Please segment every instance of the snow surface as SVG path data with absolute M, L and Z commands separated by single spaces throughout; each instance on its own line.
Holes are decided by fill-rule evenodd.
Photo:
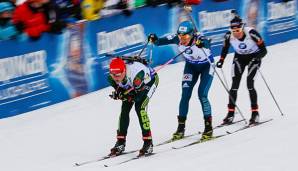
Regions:
M 221 170 L 238 171 L 298 171 L 298 140 L 297 136 L 298 126 L 297 122 L 298 90 L 297 68 L 298 60 L 298 39 L 272 46 L 268 48 L 269 52 L 264 61 L 261 69 L 268 83 L 285 115 L 281 116 L 269 92 L 260 76 L 256 79 L 256 87 L 258 92 L 260 111 L 262 120 L 273 118 L 273 121 L 254 128 L 249 129 L 218 139 L 179 150 L 171 150 L 171 147 L 189 143 L 199 138 L 199 136 L 192 137 L 172 144 L 153 148 L 157 155 L 116 166 L 105 168 L 104 164 L 111 165 L 135 156 L 135 153 L 120 157 L 75 168 L 73 163 L 93 160 L 108 153 L 115 142 L 116 131 L 121 102 L 112 100 L 108 96 L 112 89 L 108 88 L 65 102 L 18 116 L 0 120 L 0 171 L 87 171 L 110 170 L 145 171 L 184 170 L 217 171 Z M 181 78 L 184 62 L 170 65 L 159 71 L 160 84 L 149 105 L 149 115 L 155 145 L 171 137 L 172 133 L 176 130 L 178 109 L 181 91 Z M 209 95 L 213 110 L 213 124 L 218 125 L 225 115 L 228 96 L 216 75 Z M 187 122 L 186 134 L 192 133 L 203 130 L 203 117 L 197 95 L 197 85 L 190 103 L 190 109 Z M 135 112 L 131 112 L 131 120 L 127 140 L 127 150 L 139 149 L 142 145 L 141 133 Z M 239 91 L 238 103 L 247 120 L 250 116 L 248 92 L 246 88 L 246 72 L 244 74 Z M 229 54 L 223 69 L 229 83 L 232 54 Z M 215 135 L 223 133 L 227 130 L 234 130 L 244 125 L 244 122 L 213 131 Z M 236 115 L 236 119 L 241 119 L 240 115 Z

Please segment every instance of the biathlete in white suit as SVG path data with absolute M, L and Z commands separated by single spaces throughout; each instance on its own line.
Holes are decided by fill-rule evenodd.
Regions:
M 231 21 L 230 27 L 232 31 L 228 31 L 225 35 L 224 45 L 223 46 L 220 59 L 216 64 L 218 68 L 222 68 L 225 59 L 228 53 L 230 45 L 235 51 L 234 59 L 232 66 L 232 85 L 230 91 L 229 90 L 230 96 L 228 106 L 228 113 L 222 122 L 225 124 L 229 124 L 233 122 L 235 110 L 235 104 L 237 97 L 237 93 L 242 76 L 243 73 L 247 65 L 248 70 L 247 79 L 247 86 L 249 93 L 251 105 L 251 109 L 252 113 L 248 124 L 253 124 L 259 121 L 259 108 L 257 100 L 257 93 L 254 87 L 254 79 L 258 69 L 261 65 L 261 59 L 267 54 L 267 50 L 263 40 L 259 33 L 254 29 L 249 27 L 245 27 L 242 20 L 239 16 L 235 16 Z

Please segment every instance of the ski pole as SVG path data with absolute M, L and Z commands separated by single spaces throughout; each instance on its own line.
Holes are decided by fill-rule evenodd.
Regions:
M 264 82 L 272 97 L 278 109 L 282 116 L 284 116 L 283 112 L 282 112 L 280 107 L 275 98 L 267 82 L 261 71 L 259 66 L 257 66 L 258 71 L 260 74 Z
M 229 96 L 229 98 L 235 106 L 239 113 L 242 118 L 243 120 L 244 118 L 244 121 L 247 125 L 247 121 L 242 112 L 236 103 L 234 99 L 231 95 L 231 94 L 228 89 L 227 87 L 221 78 L 219 74 L 216 69 L 216 68 L 213 63 L 212 63 L 208 57 L 207 58 L 209 63 L 213 69 L 221 83 L 228 94 Z M 205 55 L 206 55 L 206 52 L 202 49 Z
M 149 41 L 147 41 L 144 46 L 141 50 L 139 54 L 136 56 L 140 57 L 144 50 L 147 46 L 149 43 Z
M 196 32 L 198 32 L 198 30 L 195 23 L 193 18 L 190 14 L 192 11 L 192 7 L 189 5 L 184 5 L 183 9 L 184 7 L 184 10 L 188 16 L 191 21 L 192 25 L 193 24 L 195 31 Z
M 222 72 L 223 79 L 225 83 L 226 87 L 229 87 L 228 83 L 223 70 L 224 69 L 220 68 L 221 74 Z
M 155 70 L 151 73 L 153 74 L 157 73 L 157 72 L 172 62 L 178 57 L 183 54 L 183 53 L 194 45 L 196 44 L 191 45 L 188 49 L 187 47 L 186 49 L 175 56 L 173 57 L 165 63 L 158 67 L 156 68 L 158 69 L 153 69 Z M 125 91 L 124 94 L 125 95 L 132 91 L 133 90 L 135 89 L 132 87 L 131 88 Z
M 246 124 L 247 124 L 247 121 L 242 112 L 238 106 L 237 104 L 236 106 L 236 101 L 234 99 L 231 95 L 227 87 L 221 78 L 214 65 L 210 60 L 208 56 L 203 48 L 201 48 L 204 54 L 207 58 L 208 61 L 210 65 L 213 69 L 221 83 L 226 91 L 229 95 L 229 98 L 235 106 L 236 108 L 239 112 L 239 113 Z M 190 10 L 191 12 L 192 10 L 191 6 L 184 6 L 184 8 L 194 27 L 197 32 L 198 30 L 192 17 L 190 14 Z
M 191 47 L 195 45 L 194 43 L 193 45 L 192 45 L 188 48 L 186 48 L 186 49 L 175 56 L 171 58 L 169 59 L 171 60 L 169 60 L 165 63 L 158 67 L 157 68 L 156 70 L 155 68 L 153 73 L 156 73 L 163 68 L 172 62 L 178 57 L 183 54 L 186 50 L 190 49 Z

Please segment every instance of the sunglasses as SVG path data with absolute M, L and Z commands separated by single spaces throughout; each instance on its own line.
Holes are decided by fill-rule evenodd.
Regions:
M 231 28 L 231 30 L 233 33 L 237 33 L 242 32 L 242 28 Z
M 123 74 L 121 73 L 110 73 L 111 76 L 115 77 L 119 77 Z
M 188 34 L 178 34 L 178 36 L 183 37 L 191 36 Z

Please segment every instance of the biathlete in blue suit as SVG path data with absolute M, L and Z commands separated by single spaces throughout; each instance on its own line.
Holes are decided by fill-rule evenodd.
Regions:
M 205 128 L 202 135 L 202 139 L 206 139 L 211 138 L 213 133 L 212 122 L 212 114 L 211 107 L 210 103 L 208 99 L 208 93 L 213 79 L 213 75 L 214 71 L 210 64 L 214 62 L 213 56 L 212 56 L 210 48 L 210 40 L 203 36 L 199 33 L 194 30 L 193 24 L 189 21 L 183 21 L 179 26 L 176 34 L 172 34 L 165 37 L 158 38 L 155 33 L 148 36 L 148 40 L 158 46 L 172 44 L 178 44 L 178 50 L 183 53 L 185 60 L 185 64 L 182 83 L 182 95 L 179 106 L 178 125 L 177 131 L 173 135 L 173 140 L 180 139 L 184 137 L 185 128 L 185 124 L 187 117 L 189 106 L 189 100 L 190 100 L 193 88 L 200 77 L 200 81 L 198 91 L 198 96 L 201 104 L 204 117 Z

